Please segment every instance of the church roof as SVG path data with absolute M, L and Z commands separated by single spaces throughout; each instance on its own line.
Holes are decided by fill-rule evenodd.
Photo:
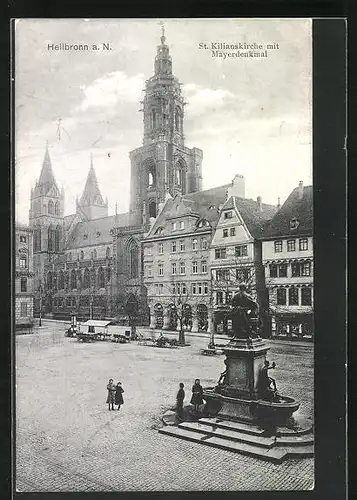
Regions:
M 54 186 L 58 189 L 52 168 L 51 160 L 48 149 L 48 145 L 46 145 L 46 149 L 39 179 L 36 183 L 35 188 L 35 196 L 45 195 L 48 193 L 52 186 Z
M 79 203 L 80 206 L 103 205 L 105 205 L 100 191 L 96 175 L 93 164 L 93 159 L 91 156 L 91 163 L 86 182 L 84 190 Z
M 292 235 L 313 235 L 313 186 L 302 186 L 302 184 L 293 190 L 271 221 L 266 227 L 264 231 L 263 238 L 268 238 L 284 237 Z M 298 225 L 296 229 L 292 229 L 290 224 L 293 219 L 298 220 Z
M 75 226 L 69 238 L 67 249 L 74 249 L 93 245 L 108 244 L 112 242 L 113 238 L 110 232 L 117 224 L 120 227 L 130 226 L 134 222 L 132 214 L 128 213 L 120 214 L 86 221 L 78 222 Z

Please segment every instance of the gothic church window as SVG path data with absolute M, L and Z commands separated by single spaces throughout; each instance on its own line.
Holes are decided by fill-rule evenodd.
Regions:
M 102 267 L 100 267 L 98 271 L 98 287 L 100 288 L 104 288 L 105 286 L 105 282 L 104 271 Z
M 107 247 L 106 252 L 106 258 L 109 258 L 110 256 L 110 252 L 111 254 L 110 249 L 110 247 Z
M 149 217 L 154 217 L 155 219 L 157 214 L 156 209 L 156 203 L 155 201 L 151 201 L 149 204 Z
M 138 278 L 139 273 L 138 272 L 138 265 L 139 253 L 137 244 L 133 241 L 132 241 L 129 248 L 129 274 L 130 278 Z
M 41 229 L 37 228 L 34 231 L 34 250 L 35 252 L 41 250 Z
M 64 275 L 62 270 L 60 270 L 58 280 L 58 286 L 59 290 L 63 290 L 64 288 Z
M 81 250 L 80 255 L 81 260 L 85 259 L 84 258 L 84 252 L 82 251 Z
M 53 284 L 52 281 L 52 273 L 53 272 L 49 271 L 47 277 L 47 288 L 50 289 L 51 289 Z
M 52 200 L 49 200 L 48 205 L 48 213 L 49 215 L 53 215 L 54 211 L 54 205 Z
M 71 290 L 76 289 L 77 287 L 77 278 L 75 270 L 72 270 L 71 273 Z
M 47 210 L 46 204 L 43 204 L 43 214 L 45 214 L 46 216 Z
M 56 202 L 55 204 L 54 211 L 55 215 L 60 215 L 59 204 L 59 202 Z
M 87 268 L 84 270 L 83 285 L 84 289 L 90 288 L 90 273 L 88 269 Z

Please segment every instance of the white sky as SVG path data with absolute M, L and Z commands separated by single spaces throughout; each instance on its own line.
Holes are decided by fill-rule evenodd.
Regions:
M 116 201 L 120 212 L 128 211 L 129 200 L 130 170 L 129 152 L 142 145 L 143 128 L 141 108 L 145 80 L 153 75 L 154 60 L 161 33 L 159 20 L 129 20 L 28 19 L 16 21 L 16 77 L 15 105 L 16 157 L 16 220 L 28 224 L 30 188 L 39 177 L 47 139 L 53 168 L 59 187 L 65 187 L 65 215 L 75 212 L 75 197 L 82 194 L 93 153 L 95 168 L 103 197 L 108 197 L 109 214 L 113 214 Z M 279 196 L 282 203 L 301 179 L 306 184 L 312 183 L 312 22 L 305 19 L 266 20 L 247 19 L 165 20 L 166 39 L 173 61 L 173 74 L 179 78 L 186 101 L 184 127 L 186 146 L 203 149 L 203 190 L 229 182 L 237 173 L 245 175 L 247 197 L 262 196 L 264 202 L 276 204 Z M 279 50 L 270 51 L 267 59 L 241 58 L 213 59 L 209 50 L 198 50 L 199 42 L 252 43 L 279 43 Z M 112 51 L 47 51 L 47 43 L 73 43 L 102 44 L 111 43 Z M 61 121 L 59 138 L 58 127 L 59 117 Z

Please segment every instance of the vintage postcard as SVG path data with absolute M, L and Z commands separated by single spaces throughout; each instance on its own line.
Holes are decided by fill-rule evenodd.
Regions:
M 16 492 L 313 490 L 314 484 L 314 259 L 312 160 L 312 19 L 226 19 L 17 19 L 14 23 L 15 53 L 15 288 Z

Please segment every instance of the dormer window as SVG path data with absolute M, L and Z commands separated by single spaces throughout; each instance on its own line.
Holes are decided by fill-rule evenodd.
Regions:
M 84 234 L 84 238 L 85 240 L 88 239 L 88 234 Z
M 183 230 L 185 225 L 184 221 L 180 221 L 180 230 Z
M 163 233 L 163 229 L 164 228 L 160 227 L 156 230 L 155 234 L 158 234 L 159 235 Z
M 228 211 L 224 213 L 224 219 L 229 219 L 233 218 L 233 213 L 232 211 Z
M 98 232 L 97 230 L 96 237 L 100 237 L 101 234 L 99 230 Z
M 300 223 L 298 219 L 294 218 L 293 217 L 290 221 L 290 230 L 296 230 L 298 228 L 299 224 Z
M 198 225 L 199 228 L 204 227 L 206 227 L 208 224 L 206 220 L 201 220 Z

